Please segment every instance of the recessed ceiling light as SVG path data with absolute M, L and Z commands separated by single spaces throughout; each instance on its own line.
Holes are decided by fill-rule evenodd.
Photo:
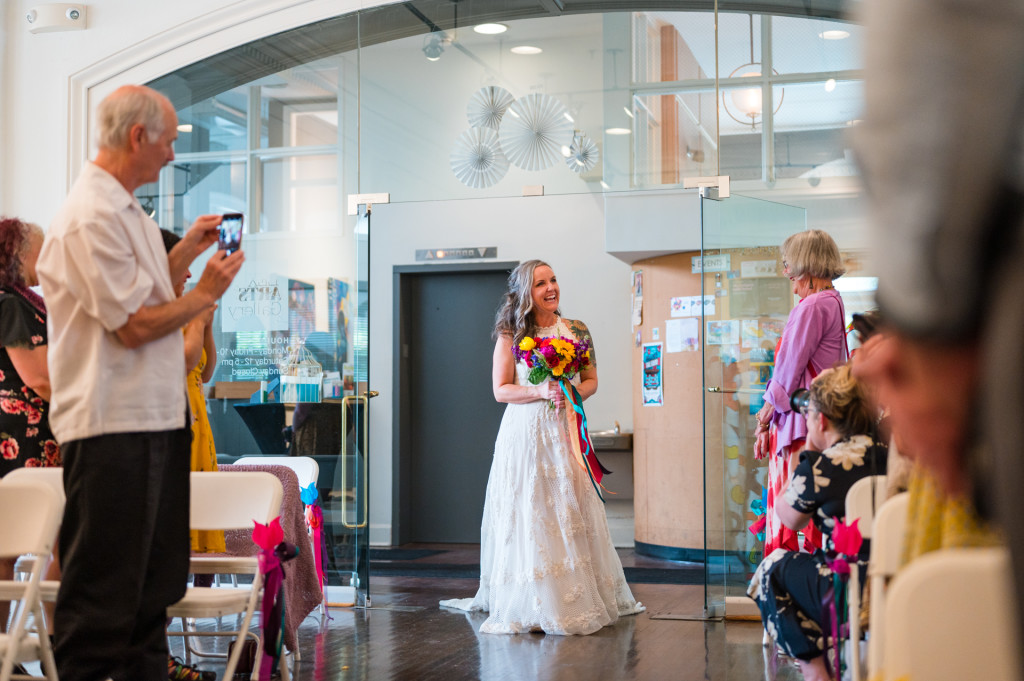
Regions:
M 181 124 L 177 126 L 177 131 L 184 133 L 191 133 L 193 130 L 193 124 Z
M 624 106 L 623 108 L 626 114 L 630 119 L 634 118 L 634 114 L 626 107 Z
M 508 30 L 508 26 L 500 23 L 484 23 L 474 27 L 474 31 L 480 34 L 489 35 L 494 35 L 503 33 Z
M 829 40 L 841 40 L 849 37 L 850 33 L 844 30 L 834 29 L 832 30 L 826 30 L 819 34 L 822 39 Z
M 631 130 L 627 128 L 623 128 L 613 127 L 605 130 L 605 133 L 611 135 L 627 135 L 631 133 Z
M 533 55 L 540 54 L 543 50 L 539 47 L 524 45 L 511 48 L 511 52 L 518 55 Z
M 836 80 L 833 78 L 829 78 L 825 83 L 824 88 L 826 92 L 833 92 L 836 87 Z
M 603 179 L 599 182 L 603 189 L 608 190 L 610 189 L 610 187 Z

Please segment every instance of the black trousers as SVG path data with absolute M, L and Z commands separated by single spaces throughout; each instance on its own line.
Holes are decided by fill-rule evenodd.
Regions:
M 55 610 L 55 652 L 59 677 L 64 681 L 165 681 L 167 672 L 166 608 L 185 594 L 189 556 L 189 505 L 190 431 L 183 430 L 114 434 L 63 443 L 64 482 L 67 499 L 60 537 L 62 577 Z

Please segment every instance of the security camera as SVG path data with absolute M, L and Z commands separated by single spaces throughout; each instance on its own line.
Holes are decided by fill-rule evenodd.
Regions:
M 81 13 L 79 9 L 75 7 L 70 7 L 66 9 L 65 15 L 69 20 L 73 21 L 77 21 L 81 17 Z

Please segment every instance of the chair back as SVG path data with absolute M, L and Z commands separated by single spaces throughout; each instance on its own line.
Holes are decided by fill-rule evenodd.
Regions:
M 878 512 L 874 521 L 870 563 L 868 567 L 868 575 L 870 582 L 870 606 L 868 652 L 868 679 L 877 679 L 884 663 L 885 611 L 889 579 L 895 575 L 900 567 L 902 556 L 909 504 L 909 493 L 905 492 L 894 496 L 886 501 Z
M 34 481 L 48 485 L 57 493 L 62 506 L 65 501 L 65 497 L 62 467 L 23 467 L 12 470 L 3 477 L 4 482 L 17 482 Z
M 191 529 L 212 530 L 251 529 L 254 521 L 265 524 L 279 515 L 283 496 L 283 489 L 278 477 L 266 472 L 191 472 L 190 525 Z
M 942 549 L 922 556 L 901 570 L 893 580 L 886 605 L 884 680 L 904 678 L 938 681 L 961 681 L 965 679 L 983 679 L 987 681 L 1016 681 L 1019 670 L 1018 625 L 1013 610 L 1015 603 L 1009 553 L 1005 548 Z
M 877 475 L 875 476 L 868 476 L 857 481 L 848 491 L 845 502 L 845 514 L 847 525 L 853 520 L 859 518 L 858 528 L 862 536 L 866 539 L 872 537 L 872 525 L 875 512 L 884 504 L 886 493 L 886 475 Z
M 11 558 L 24 554 L 49 555 L 52 550 L 62 515 L 62 503 L 56 492 L 48 485 L 37 482 L 11 481 L 7 475 L 0 486 L 0 527 L 0 557 Z
M 306 456 L 245 456 L 234 461 L 234 465 L 276 465 L 288 467 L 296 473 L 300 489 L 305 489 L 311 484 L 318 484 L 319 466 L 314 458 Z

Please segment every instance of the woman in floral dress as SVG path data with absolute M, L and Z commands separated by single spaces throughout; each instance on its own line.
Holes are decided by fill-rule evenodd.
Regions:
M 862 387 L 852 375 L 848 366 L 822 371 L 811 384 L 809 404 L 803 409 L 807 427 L 807 446 L 776 506 L 780 521 L 794 532 L 804 528 L 812 521 L 828 540 L 826 550 L 830 548 L 837 520 L 845 517 L 845 496 L 856 481 L 869 475 L 885 473 L 886 447 L 873 439 L 875 412 L 869 404 Z M 805 554 L 777 548 L 760 563 L 749 585 L 748 595 L 757 602 L 765 629 L 785 653 L 798 661 L 805 681 L 828 681 L 825 649 L 829 641 L 831 616 L 825 605 L 833 599 L 833 572 L 824 549 Z M 857 560 L 863 585 L 869 549 L 864 541 Z
M 50 387 L 47 360 L 46 311 L 42 298 L 28 287 L 38 285 L 35 268 L 43 238 L 41 227 L 12 218 L 2 218 L 0 222 L 0 477 L 19 467 L 62 466 L 60 448 L 49 427 L 48 418 Z M 12 579 L 14 560 L 1 560 L 0 565 L 0 579 Z M 6 629 L 9 602 L 0 603 L 0 628 Z M 58 561 L 53 559 L 45 579 L 60 579 Z M 53 622 L 51 605 L 49 620 Z

